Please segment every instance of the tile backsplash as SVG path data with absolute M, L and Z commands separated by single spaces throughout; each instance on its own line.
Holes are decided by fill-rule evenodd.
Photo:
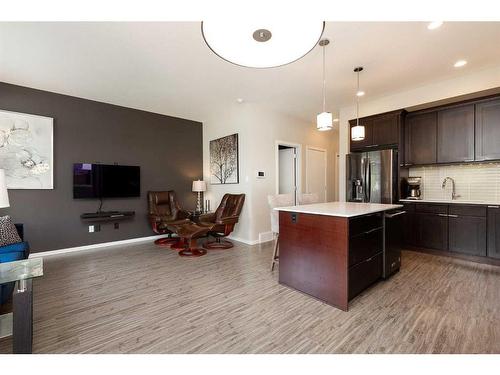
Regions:
M 500 163 L 487 163 L 483 164 L 466 164 L 460 165 L 430 166 L 410 168 L 409 173 L 409 177 L 422 177 L 422 184 L 421 189 L 422 195 L 422 199 L 437 200 L 447 200 L 451 199 L 452 189 L 452 183 L 448 181 L 445 189 L 442 189 L 442 183 L 445 177 L 450 177 L 455 180 L 456 188 L 456 193 L 461 196 L 456 200 L 478 200 L 492 202 L 500 202 Z

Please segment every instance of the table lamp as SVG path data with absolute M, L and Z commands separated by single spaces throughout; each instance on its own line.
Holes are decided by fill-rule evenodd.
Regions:
M 205 192 L 206 190 L 206 185 L 205 181 L 199 180 L 195 181 L 193 181 L 192 187 L 192 191 L 195 192 L 197 192 L 197 212 L 201 212 L 202 211 L 201 204 L 201 192 Z
M 8 194 L 7 188 L 5 175 L 5 171 L 2 169 L 0 169 L 0 208 L 10 207 L 9 199 Z

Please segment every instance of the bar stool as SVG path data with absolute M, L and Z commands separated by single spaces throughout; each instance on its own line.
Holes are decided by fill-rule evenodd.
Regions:
M 294 194 L 278 194 L 276 195 L 268 195 L 268 202 L 270 209 L 271 223 L 271 227 L 275 241 L 271 265 L 271 271 L 273 271 L 275 265 L 279 260 L 279 212 L 273 209 L 279 207 L 294 206 Z

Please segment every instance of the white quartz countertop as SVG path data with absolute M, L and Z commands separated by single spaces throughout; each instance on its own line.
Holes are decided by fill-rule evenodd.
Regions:
M 485 201 L 475 200 L 430 200 L 422 199 L 418 200 L 406 199 L 400 199 L 400 202 L 409 203 L 426 203 L 447 204 L 466 204 L 489 205 L 500 206 L 500 202 Z
M 396 209 L 403 207 L 402 205 L 394 204 L 361 203 L 349 202 L 330 202 L 326 203 L 319 203 L 304 205 L 281 207 L 274 208 L 275 210 L 280 211 L 304 213 L 340 217 L 353 217 L 365 215 L 373 213 Z

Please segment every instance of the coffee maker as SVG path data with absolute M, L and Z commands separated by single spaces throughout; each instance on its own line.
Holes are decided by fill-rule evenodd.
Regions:
M 418 200 L 422 199 L 421 196 L 421 192 L 420 188 L 421 184 L 421 177 L 409 177 L 407 178 L 408 188 L 407 195 L 407 199 L 414 200 Z

